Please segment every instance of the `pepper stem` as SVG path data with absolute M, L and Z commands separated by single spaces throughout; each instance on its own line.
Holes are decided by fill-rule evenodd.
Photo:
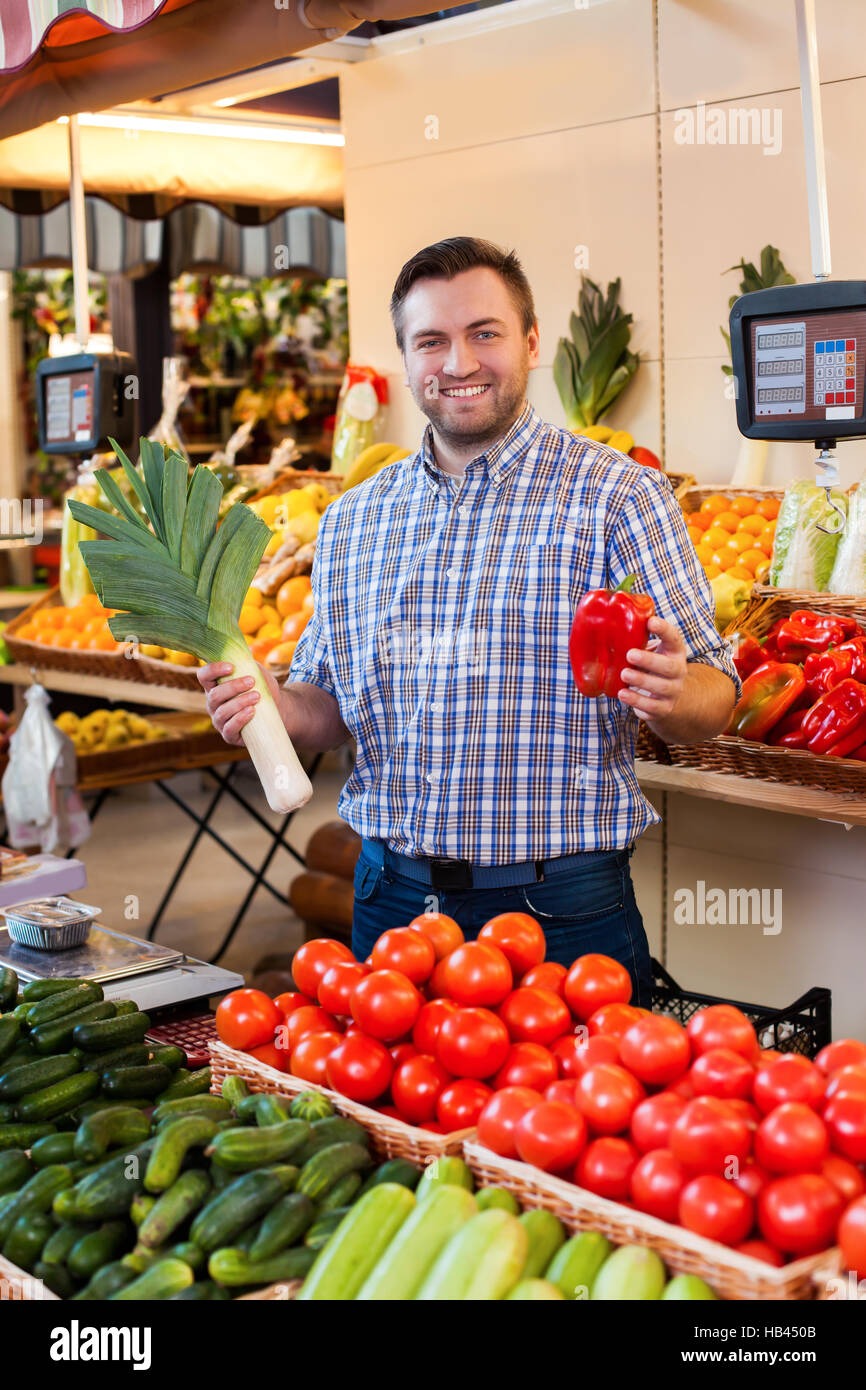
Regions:
M 613 592 L 622 592 L 631 593 L 637 578 L 637 574 L 628 574 Z

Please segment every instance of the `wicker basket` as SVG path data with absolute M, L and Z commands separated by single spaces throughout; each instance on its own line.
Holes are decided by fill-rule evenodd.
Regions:
M 317 1090 L 327 1096 L 337 1112 L 358 1122 L 369 1133 L 372 1152 L 381 1160 L 400 1157 L 424 1165 L 440 1156 L 460 1153 L 464 1140 L 474 1135 L 474 1129 L 461 1130 L 445 1135 L 439 1135 L 405 1123 L 350 1100 L 332 1091 L 281 1072 L 220 1042 L 210 1043 L 212 1091 L 218 1094 L 225 1076 L 232 1074 L 241 1077 L 253 1091 L 262 1091 L 292 1097 L 306 1091 Z
M 857 1300 L 862 1297 L 862 1285 L 855 1274 L 844 1269 L 841 1250 L 836 1249 L 824 1253 L 822 1265 L 813 1273 L 812 1280 L 815 1300 L 822 1301 Z
M 569 1231 L 598 1230 L 615 1244 L 638 1244 L 654 1249 L 671 1272 L 700 1275 L 722 1298 L 733 1300 L 790 1300 L 815 1298 L 814 1271 L 828 1264 L 836 1252 L 830 1251 L 795 1262 L 778 1269 L 678 1227 L 596 1195 L 531 1166 L 503 1158 L 474 1141 L 463 1143 L 464 1158 L 479 1183 L 506 1187 L 523 1207 L 542 1208 L 552 1211 Z
M 314 483 L 320 483 L 334 496 L 339 495 L 343 488 L 343 478 L 331 472 L 322 472 L 315 470 L 304 470 L 288 469 L 276 476 L 274 480 L 247 499 L 247 503 L 261 500 L 266 497 L 279 494 Z
M 773 498 L 781 501 L 784 495 L 784 488 L 762 485 L 736 487 L 730 483 L 720 484 L 702 484 L 696 483 L 687 489 L 679 496 L 684 512 L 690 513 L 699 509 L 703 501 L 712 495 L 717 493 L 731 497 L 740 496 L 752 497 L 758 500 Z
M 676 499 L 682 501 L 683 497 L 688 493 L 695 483 L 695 479 L 693 475 L 689 474 L 670 472 L 665 471 L 664 475 L 670 483 Z

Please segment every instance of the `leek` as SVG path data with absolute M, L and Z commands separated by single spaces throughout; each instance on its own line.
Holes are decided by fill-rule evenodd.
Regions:
M 252 676 L 261 699 L 241 735 L 260 778 L 271 810 L 285 814 L 308 801 L 313 791 L 259 667 L 250 654 L 237 622 L 241 606 L 271 533 L 267 525 L 243 504 L 235 503 L 217 527 L 223 490 L 220 480 L 201 464 L 189 476 L 187 462 L 176 452 L 165 453 L 162 444 L 142 438 L 140 472 L 114 441 L 110 441 L 147 521 L 142 518 L 106 469 L 98 469 L 94 475 L 113 510 L 109 513 L 71 499 L 66 503 L 75 520 L 100 532 L 109 539 L 81 542 L 80 551 L 103 606 L 119 610 L 108 621 L 114 639 L 186 651 L 207 662 L 231 662 L 234 676 Z

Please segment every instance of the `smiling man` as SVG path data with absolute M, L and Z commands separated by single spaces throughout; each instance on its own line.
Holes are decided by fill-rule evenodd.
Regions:
M 634 743 L 640 719 L 666 741 L 688 742 L 714 736 L 727 725 L 739 687 L 729 650 L 715 629 L 710 591 L 667 479 L 614 451 L 546 423 L 525 398 L 529 374 L 539 363 L 539 336 L 531 290 L 516 256 L 476 237 L 453 237 L 424 249 L 403 265 L 389 305 L 410 392 L 428 421 L 420 449 L 343 495 L 322 515 L 313 569 L 314 615 L 297 645 L 288 683 L 277 695 L 290 737 L 302 747 L 327 748 L 355 738 L 356 765 L 340 796 L 339 813 L 364 838 L 355 876 L 353 950 L 364 960 L 380 932 L 432 910 L 454 917 L 470 939 L 495 914 L 530 913 L 545 929 L 548 959 L 568 965 L 586 951 L 611 955 L 630 971 L 634 1002 L 649 1007 L 652 983 L 647 939 L 632 887 L 629 862 L 636 839 L 659 818 L 640 790 L 634 770 Z M 579 599 L 589 588 L 614 587 L 630 573 L 655 601 L 654 648 L 629 652 L 618 698 L 585 699 L 574 686 L 568 658 L 569 626 Z M 236 744 L 258 698 L 244 679 L 215 683 L 232 668 L 217 664 L 200 670 L 214 724 Z

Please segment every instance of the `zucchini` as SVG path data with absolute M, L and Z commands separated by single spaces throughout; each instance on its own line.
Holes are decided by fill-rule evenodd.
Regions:
M 251 1093 L 247 1084 L 241 1077 L 234 1074 L 228 1074 L 224 1079 L 221 1086 L 221 1095 L 232 1108 L 237 1108 L 241 1101 L 249 1097 Z
M 76 1187 L 70 1187 L 60 1191 L 52 1201 L 52 1214 L 56 1222 L 61 1223 L 87 1224 L 84 1217 L 78 1212 L 76 1201 Z M 73 1165 L 67 1165 L 71 1171 Z
M 52 995 L 59 994 L 74 988 L 88 983 L 87 979 L 71 977 L 63 979 L 34 979 L 26 984 L 21 993 L 21 1000 L 28 1006 Z
M 43 1024 L 62 1017 L 91 1004 L 101 1002 L 105 997 L 101 986 L 93 982 L 87 982 L 64 991 L 50 995 L 33 1004 L 28 1008 L 26 1016 L 26 1026 L 32 1031 Z
M 36 1141 L 49 1134 L 56 1132 L 56 1126 L 52 1123 L 32 1124 L 20 1123 L 6 1123 L 0 1125 L 0 1153 L 9 1149 L 29 1149 Z
M 33 1273 L 35 1278 L 39 1279 L 46 1287 L 60 1299 L 71 1299 L 75 1293 L 75 1285 L 65 1267 L 59 1264 L 47 1264 L 43 1261 L 39 1261 L 34 1267 Z
M 116 1017 L 127 1016 L 139 1012 L 139 1006 L 133 999 L 123 999 L 114 1001 L 116 1006 L 117 1013 Z
M 0 1103 L 0 1124 L 6 1125 L 16 1122 L 18 1117 L 17 1112 L 17 1106 L 13 1103 Z
M 131 1283 L 110 1296 L 110 1301 L 145 1301 L 165 1299 L 190 1286 L 194 1281 L 194 1274 L 191 1268 L 184 1262 L 175 1258 L 166 1258 L 157 1261 Z
M 118 1067 L 128 1067 L 146 1065 L 151 1061 L 150 1049 L 143 1043 L 120 1047 L 109 1052 L 91 1055 L 83 1054 L 82 1070 L 93 1071 L 101 1074 L 110 1069 Z
M 318 1250 L 326 1245 L 351 1209 L 350 1205 L 339 1208 L 334 1208 L 321 1213 L 306 1233 L 304 1239 L 304 1245 L 313 1250 Z
M 289 1192 L 277 1201 L 263 1219 L 249 1253 L 253 1262 L 268 1259 L 300 1241 L 312 1223 L 315 1209 L 309 1197 L 299 1192 Z
M 207 1094 L 200 1094 L 195 1096 L 167 1100 L 160 1100 L 153 1111 L 153 1120 L 158 1122 L 168 1117 L 198 1113 L 204 1113 L 216 1119 L 231 1118 L 232 1108 L 228 1101 L 215 1095 Z
M 691 1274 L 679 1274 L 669 1280 L 662 1295 L 662 1301 L 718 1301 L 718 1296 L 701 1277 Z
M 141 1042 L 151 1024 L 147 1013 L 136 1013 L 119 1017 L 113 1016 L 89 1022 L 81 1022 L 74 1029 L 71 1040 L 86 1053 L 100 1053 Z
M 360 1191 L 359 1195 L 363 1196 L 371 1188 L 384 1182 L 398 1183 L 414 1191 L 418 1185 L 422 1172 L 419 1166 L 403 1158 L 388 1159 L 374 1170 L 367 1179 Z
M 298 1296 L 299 1301 L 347 1301 L 355 1298 L 402 1225 L 416 1207 L 415 1195 L 402 1185 L 385 1183 L 374 1187 L 352 1207 L 326 1245 L 318 1252 L 315 1263 Z
M 4 1245 L 12 1228 L 20 1217 L 47 1213 L 51 1210 L 54 1197 L 62 1190 L 72 1186 L 73 1176 L 67 1165 L 55 1165 L 38 1171 L 21 1187 L 0 1217 L 0 1245 Z
M 214 1195 L 216 1195 L 235 1180 L 235 1175 L 218 1165 L 210 1164 L 209 1171 L 212 1183 Z M 295 1180 L 300 1170 L 295 1168 Z M 294 1183 L 289 1185 L 293 1187 Z
M 11 1015 L 0 1017 L 0 1061 L 7 1058 L 19 1044 L 21 1035 L 21 1026 L 20 1021 Z
M 54 1225 L 49 1214 L 42 1212 L 19 1215 L 3 1245 L 2 1252 L 4 1257 L 19 1268 L 30 1273 L 40 1258 L 42 1250 L 54 1230 Z
M 0 1013 L 5 1013 L 15 1006 L 18 993 L 18 975 L 11 967 L 3 966 L 0 970 Z
M 516 1216 L 520 1214 L 520 1206 L 511 1192 L 504 1188 L 496 1186 L 482 1187 L 476 1194 L 479 1211 L 491 1208 L 497 1208 L 505 1210 Z
M 55 1164 L 71 1164 L 76 1157 L 75 1150 L 75 1133 L 70 1131 L 48 1135 L 36 1142 L 31 1149 L 31 1161 L 38 1169 Z
M 218 1137 L 219 1122 L 205 1115 L 193 1115 L 172 1120 L 156 1137 L 144 1179 L 145 1188 L 152 1193 L 164 1192 L 174 1184 L 189 1150 L 194 1147 L 203 1147 Z
M 15 1192 L 27 1181 L 32 1174 L 34 1165 L 22 1148 L 14 1149 L 10 1148 L 0 1154 L 0 1195 Z
M 190 1231 L 190 1239 L 208 1254 L 221 1247 L 228 1245 L 250 1225 L 262 1218 L 293 1184 L 298 1171 L 287 1165 L 242 1174 L 210 1200 L 194 1219 Z
M 79 1065 L 75 1058 L 65 1055 L 60 1055 L 31 1061 L 0 1074 L 0 1100 L 15 1100 L 32 1092 L 42 1089 L 75 1074 L 79 1071 Z
M 151 1063 L 162 1065 L 171 1072 L 175 1072 L 186 1064 L 186 1055 L 181 1047 L 174 1045 L 156 1045 L 150 1049 L 149 1059 Z
M 164 1250 L 165 1257 L 180 1259 L 197 1273 L 206 1266 L 206 1257 L 203 1251 L 191 1241 L 182 1241 Z
M 231 1297 L 225 1289 L 220 1287 L 211 1280 L 200 1280 L 177 1293 L 169 1296 L 167 1301 L 222 1301 L 227 1300 Z
M 315 1252 L 301 1246 L 277 1254 L 266 1260 L 254 1261 L 248 1253 L 238 1248 L 221 1248 L 212 1254 L 208 1262 L 208 1273 L 211 1279 L 224 1286 L 254 1286 L 301 1279 L 307 1274 L 316 1258 Z
M 297 1191 L 305 1193 L 314 1200 L 319 1201 L 334 1184 L 348 1174 L 369 1166 L 371 1160 L 367 1148 L 357 1143 L 337 1143 L 316 1154 L 303 1165 L 297 1181 Z
M 58 1264 L 65 1264 L 71 1250 L 79 1241 L 88 1229 L 96 1229 L 84 1227 L 80 1224 L 66 1222 L 54 1229 L 43 1249 L 41 1258 L 43 1263 L 47 1265 Z
M 487 1301 L 503 1299 L 518 1282 L 526 1260 L 529 1239 L 525 1228 L 515 1216 L 501 1209 L 490 1208 L 477 1213 L 454 1234 L 429 1271 L 417 1294 L 418 1301 Z
M 113 1020 L 115 1012 L 115 1005 L 109 1001 L 101 1001 L 82 1008 L 61 1018 L 42 1024 L 31 1032 L 29 1040 L 39 1055 L 46 1055 L 68 1052 L 73 1042 L 73 1034 L 76 1027 L 84 1023 Z
M 88 1281 L 103 1267 L 117 1257 L 129 1243 L 129 1227 L 125 1220 L 115 1220 L 103 1223 L 97 1229 L 83 1234 L 71 1250 L 67 1260 L 67 1267 L 71 1275 L 78 1281 Z
M 130 1206 L 129 1216 L 134 1226 L 138 1230 L 156 1203 L 156 1198 L 152 1195 L 144 1192 L 140 1192 L 135 1195 Z
M 474 1190 L 474 1181 L 471 1171 L 461 1158 L 454 1156 L 440 1156 L 426 1167 L 416 1188 L 417 1201 L 422 1201 L 437 1185 L 448 1185 L 459 1186 L 471 1192 Z
M 347 1208 L 352 1205 L 359 1193 L 362 1185 L 362 1178 L 360 1172 L 352 1171 L 336 1181 L 318 1201 L 318 1211 L 320 1215 L 338 1208 Z
M 642 1246 L 631 1245 L 619 1247 L 606 1259 L 592 1285 L 589 1296 L 593 1300 L 638 1301 L 652 1301 L 661 1300 L 667 1279 L 665 1267 L 659 1255 L 653 1250 Z
M 156 1262 L 164 1257 L 164 1251 L 157 1252 L 137 1244 L 134 1249 L 122 1257 L 121 1263 L 130 1269 L 136 1275 L 142 1274 Z
M 476 1198 L 463 1187 L 444 1185 L 432 1190 L 426 1200 L 416 1205 L 370 1273 L 355 1297 L 361 1301 L 398 1301 L 415 1299 L 434 1265 L 453 1237 L 478 1213 Z
M 561 1221 L 551 1212 L 541 1208 L 524 1212 L 519 1218 L 527 1232 L 529 1245 L 526 1262 L 521 1277 L 526 1280 L 540 1278 L 549 1267 L 558 1250 L 566 1243 L 566 1233 Z
M 567 1300 L 586 1299 L 591 1297 L 592 1288 L 599 1271 L 613 1248 L 605 1236 L 595 1231 L 585 1231 L 577 1234 L 565 1242 L 556 1253 L 545 1272 L 545 1279 L 554 1284 Z
M 193 1071 L 183 1069 L 176 1073 L 170 1085 L 159 1096 L 160 1103 L 179 1098 L 186 1098 L 209 1093 L 211 1081 L 211 1071 L 209 1065 Z
M 140 1243 L 151 1248 L 164 1244 L 180 1227 L 201 1208 L 211 1191 L 211 1183 L 207 1173 L 201 1170 L 191 1169 L 177 1177 L 170 1187 L 162 1193 L 148 1212 L 139 1228 L 138 1238 Z
M 128 1285 L 136 1278 L 136 1274 L 120 1261 L 116 1261 L 98 1271 L 85 1288 L 73 1296 L 77 1300 L 96 1300 L 100 1301 L 109 1299 L 118 1291 Z
M 28 1093 L 18 1101 L 19 1119 L 23 1122 L 33 1122 L 50 1121 L 73 1110 L 91 1097 L 99 1088 L 99 1079 L 94 1073 L 77 1073 L 44 1088 Z
M 206 1153 L 213 1162 L 234 1172 L 242 1172 L 290 1159 L 307 1142 L 311 1128 L 302 1120 L 286 1120 L 279 1124 L 271 1124 L 262 1129 L 239 1128 L 228 1128 L 216 1135 Z
M 140 1110 L 133 1108 L 112 1107 L 94 1112 L 82 1121 L 73 1137 L 75 1158 L 90 1164 L 102 1158 L 110 1148 L 123 1146 L 128 1149 L 144 1142 L 150 1134 L 150 1121 Z
M 154 1097 L 166 1088 L 171 1079 L 171 1071 L 160 1063 L 149 1064 L 108 1069 L 102 1073 L 101 1081 L 102 1093 L 110 1099 L 122 1099 L 130 1097 Z
M 511 1301 L 564 1301 L 563 1295 L 555 1285 L 542 1278 L 527 1278 L 521 1280 L 505 1298 Z
M 298 1095 L 292 1100 L 289 1111 L 291 1117 L 305 1120 L 309 1123 L 333 1116 L 335 1112 L 332 1103 L 323 1093 L 316 1091 L 307 1091 Z
M 154 1141 L 150 1140 L 129 1151 L 124 1151 L 109 1159 L 94 1172 L 76 1186 L 74 1209 L 83 1220 L 108 1220 L 126 1215 L 134 1196 L 144 1188 L 144 1172 Z
M 366 1130 L 356 1121 L 337 1115 L 315 1121 L 310 1125 L 310 1138 L 296 1157 L 296 1161 L 302 1166 L 317 1153 L 337 1143 L 356 1143 L 364 1146 L 369 1142 Z

